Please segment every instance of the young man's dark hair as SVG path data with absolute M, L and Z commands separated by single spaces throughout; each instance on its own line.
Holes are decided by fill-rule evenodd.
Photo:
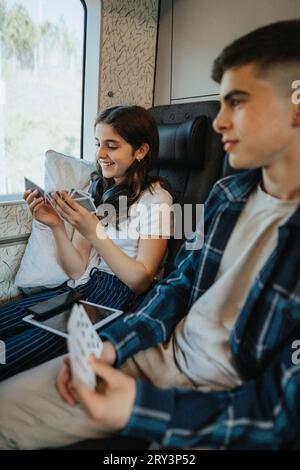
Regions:
M 295 20 L 276 22 L 260 28 L 245 35 L 239 38 L 223 49 L 222 53 L 214 60 L 212 71 L 212 78 L 218 83 L 220 83 L 224 73 L 227 69 L 247 64 L 252 62 L 256 64 L 261 71 L 266 71 L 272 66 L 288 64 L 290 65 L 294 64 L 298 67 L 299 73 L 300 57 L 300 19 Z

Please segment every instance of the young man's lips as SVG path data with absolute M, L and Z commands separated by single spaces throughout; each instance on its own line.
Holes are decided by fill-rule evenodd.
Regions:
M 224 146 L 224 151 L 226 152 L 230 152 L 228 151 L 232 150 L 233 146 L 237 144 L 240 141 L 236 140 L 227 140 L 223 142 Z

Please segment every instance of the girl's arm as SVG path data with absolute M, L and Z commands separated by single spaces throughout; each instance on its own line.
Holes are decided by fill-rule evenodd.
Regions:
M 164 255 L 167 245 L 167 239 L 157 236 L 153 239 L 146 236 L 140 240 L 137 257 L 135 260 L 123 252 L 108 236 L 105 232 L 102 224 L 94 214 L 90 213 L 79 205 L 66 192 L 61 191 L 59 195 L 53 193 L 52 196 L 56 203 L 57 209 L 64 219 L 70 222 L 73 226 L 89 244 L 93 246 L 99 254 L 110 267 L 114 274 L 132 290 L 137 293 L 143 293 L 151 284 Z M 78 243 L 80 242 L 80 252 L 87 253 L 88 244 L 84 245 L 85 242 L 79 238 Z M 78 263 L 77 266 L 78 271 L 74 270 L 71 275 L 79 277 L 84 271 Z M 65 253 L 61 255 L 70 261 L 70 269 L 74 264 L 70 248 L 70 256 Z M 57 238 L 61 235 L 58 233 Z
M 90 241 L 100 255 L 110 267 L 117 277 L 123 282 L 132 290 L 138 294 L 142 293 L 149 288 L 158 269 L 165 253 L 167 246 L 168 240 L 161 238 L 146 238 L 139 241 L 138 254 L 136 259 L 132 258 L 123 252 L 103 231 L 103 239 L 99 239 L 96 234 L 90 238 Z M 102 226 L 100 222 L 96 230 L 98 234 Z
M 168 239 L 158 238 L 146 238 L 139 241 L 138 254 L 136 259 L 132 258 L 123 252 L 103 231 L 103 235 L 102 240 L 98 238 L 102 225 L 98 222 L 97 232 L 94 230 L 88 240 L 75 230 L 72 242 L 68 239 L 64 225 L 59 226 L 52 229 L 55 239 L 60 262 L 65 272 L 73 279 L 78 279 L 82 275 L 86 268 L 92 245 L 109 266 L 115 275 L 131 289 L 138 294 L 147 290 L 150 286 L 162 260 L 167 247 Z
M 72 279 L 76 279 L 80 278 L 86 268 L 92 245 L 109 266 L 115 275 L 131 289 L 138 294 L 147 290 L 150 286 L 162 260 L 167 247 L 168 240 L 161 238 L 141 239 L 138 248 L 138 254 L 136 259 L 132 258 L 126 254 L 107 236 L 103 233 L 103 239 L 99 239 L 94 230 L 94 236 L 89 237 L 89 241 L 85 238 L 76 230 L 75 230 L 72 242 L 68 239 L 64 225 L 52 229 L 55 240 L 60 263 L 65 271 Z M 97 235 L 101 226 L 100 222 L 97 228 Z
M 56 244 L 56 248 L 60 264 L 69 277 L 75 280 L 80 278 L 86 269 L 91 249 L 91 244 L 75 229 L 72 241 L 69 240 L 63 223 L 56 226 L 52 227 L 52 231 Z
M 52 206 L 42 197 L 38 197 L 38 190 L 33 191 L 29 190 L 24 192 L 23 197 L 27 203 L 34 219 L 46 225 L 51 228 L 56 244 L 56 248 L 60 264 L 64 270 L 71 278 L 76 279 L 80 277 L 85 271 L 91 248 L 91 244 L 75 230 L 72 243 L 69 239 L 66 232 L 64 223 Z

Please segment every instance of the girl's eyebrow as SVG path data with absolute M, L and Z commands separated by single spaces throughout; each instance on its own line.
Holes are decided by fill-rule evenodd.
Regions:
M 116 140 L 112 139 L 107 139 L 102 142 L 109 143 L 114 143 L 119 144 L 120 142 Z M 95 136 L 95 138 L 98 142 L 100 140 Z

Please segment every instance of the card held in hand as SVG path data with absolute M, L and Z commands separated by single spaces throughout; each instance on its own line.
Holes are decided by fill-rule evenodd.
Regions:
M 94 203 L 94 201 L 90 193 L 79 190 L 73 189 L 69 191 L 69 195 L 80 205 L 84 208 L 91 212 L 96 213 L 97 209 Z
M 71 367 L 73 377 L 77 379 L 90 389 L 95 389 L 96 385 L 96 376 L 88 362 L 91 354 L 98 358 L 100 357 L 103 348 L 103 344 L 92 324 L 82 304 L 75 304 L 72 310 L 68 324 L 68 330 L 69 334 L 68 341 L 68 345 L 70 357 Z

